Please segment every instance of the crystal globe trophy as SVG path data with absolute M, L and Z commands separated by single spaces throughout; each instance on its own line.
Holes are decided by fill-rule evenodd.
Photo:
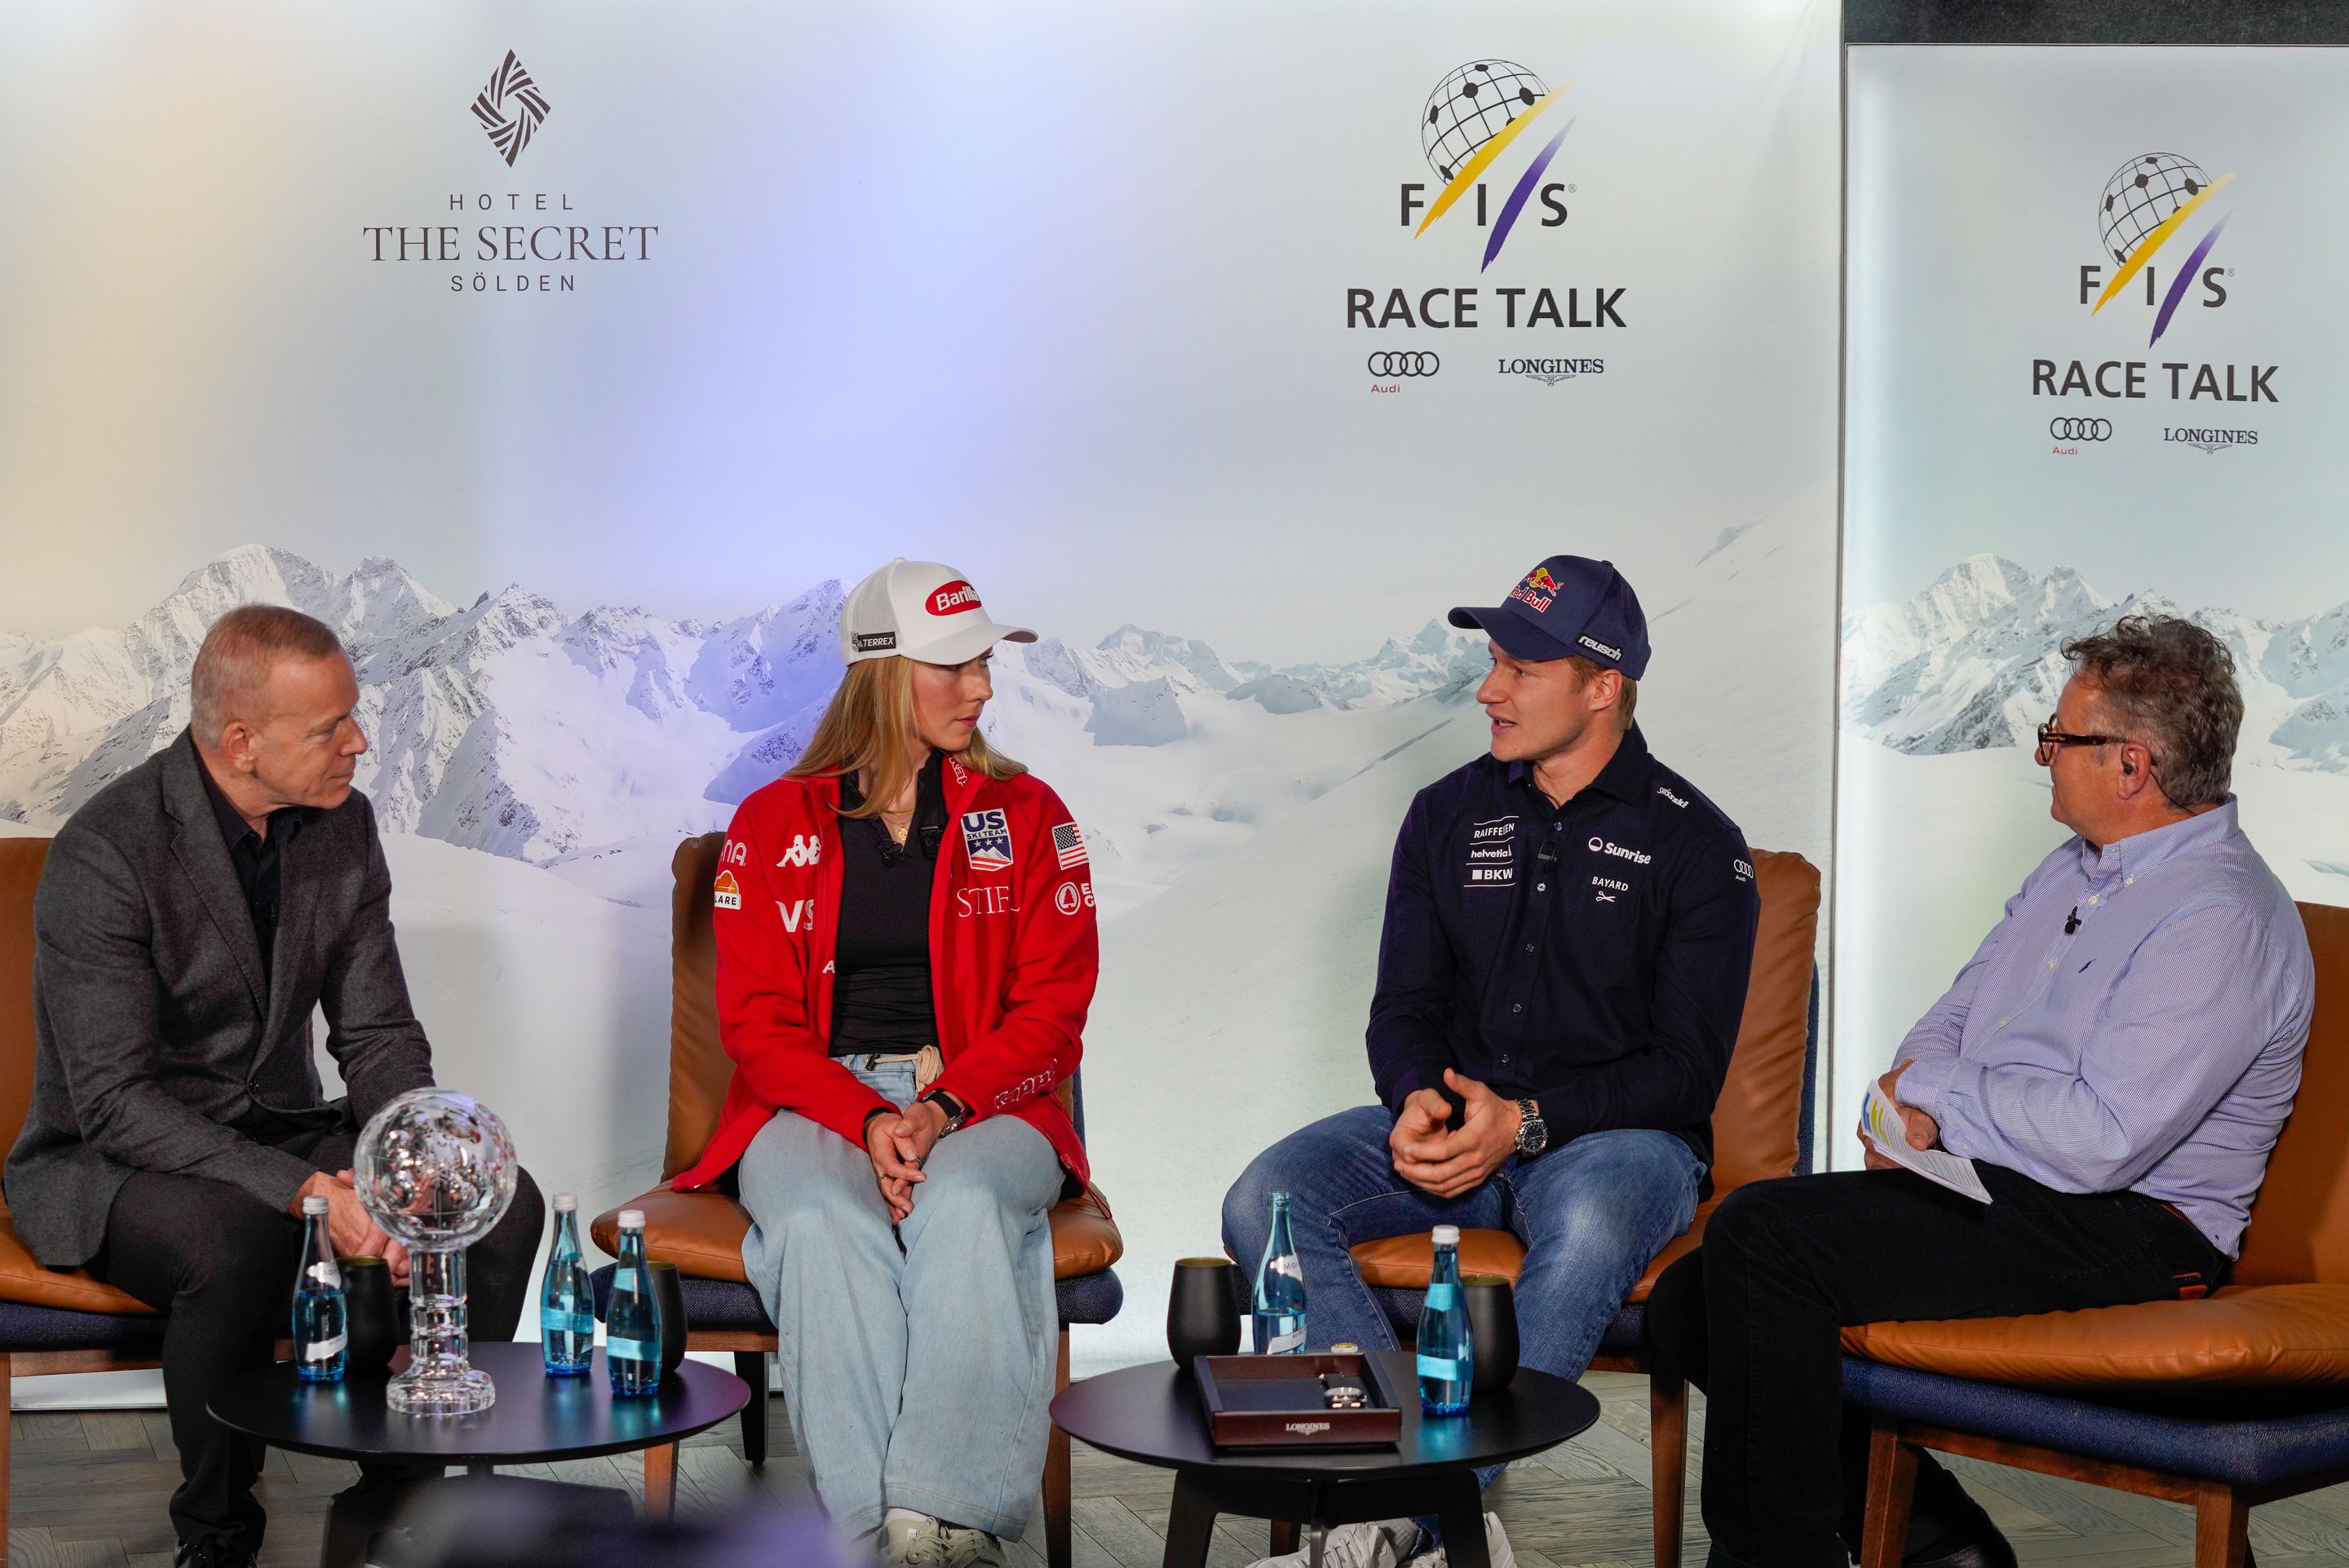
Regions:
M 416 1415 L 462 1415 L 492 1406 L 496 1391 L 489 1375 L 470 1366 L 464 1249 L 488 1233 L 505 1211 L 515 1191 L 517 1158 L 502 1119 L 469 1095 L 429 1087 L 401 1094 L 373 1116 L 359 1135 L 354 1177 L 359 1201 L 387 1234 L 404 1244 L 410 1255 L 410 1366 L 389 1382 L 386 1398 L 391 1409 Z

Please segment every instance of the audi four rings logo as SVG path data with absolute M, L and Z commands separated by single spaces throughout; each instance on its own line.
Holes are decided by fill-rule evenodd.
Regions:
M 1368 372 L 1374 377 L 1423 377 L 1434 376 L 1441 366 L 1438 356 L 1432 352 L 1374 352 L 1369 356 L 1367 363 Z
M 2050 421 L 2050 436 L 2058 440 L 2103 441 L 2109 438 L 2112 433 L 2111 421 L 2101 418 L 2058 418 Z

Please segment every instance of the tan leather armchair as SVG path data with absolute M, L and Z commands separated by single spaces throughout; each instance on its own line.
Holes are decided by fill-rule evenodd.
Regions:
M 1876 1411 L 1863 1561 L 1873 1565 L 1899 1563 L 1919 1449 L 1937 1449 L 2178 1501 L 2195 1509 L 2197 1568 L 2240 1568 L 2247 1557 L 2251 1507 L 2349 1479 L 2349 908 L 2300 905 L 2315 963 L 2316 1001 L 2296 1104 L 2271 1155 L 2230 1283 L 2208 1297 L 2002 1318 L 1875 1323 L 1844 1332 L 1846 1392 Z
M 1646 1372 L 1651 1381 L 1651 1491 L 1655 1559 L 1658 1568 L 1676 1568 L 1681 1560 L 1686 1444 L 1686 1385 L 1652 1368 L 1644 1340 L 1644 1303 L 1664 1268 L 1701 1243 L 1707 1218 L 1727 1193 L 1748 1182 L 1808 1170 L 1809 1079 L 1816 1037 L 1815 954 L 1820 899 L 1820 874 L 1805 858 L 1792 852 L 1753 851 L 1761 909 L 1746 1002 L 1728 1074 L 1712 1121 L 1714 1146 L 1713 1194 L 1699 1206 L 1691 1226 L 1661 1251 L 1631 1290 L 1590 1365 L 1593 1370 Z M 1366 1243 L 1350 1250 L 1357 1266 L 1393 1316 L 1414 1310 L 1432 1267 L 1432 1243 L 1422 1233 Z M 1525 1254 L 1520 1242 L 1508 1231 L 1468 1230 L 1461 1235 L 1461 1271 L 1517 1277 Z
M 667 1181 L 698 1157 L 715 1130 L 732 1066 L 719 1041 L 716 1012 L 712 887 L 724 835 L 713 832 L 681 841 L 672 861 L 672 1026 L 668 1120 L 660 1185 L 623 1205 L 645 1211 L 647 1256 L 678 1264 L 687 1298 L 689 1350 L 731 1351 L 753 1394 L 742 1418 L 745 1452 L 753 1464 L 764 1461 L 766 1429 L 766 1355 L 776 1347 L 776 1333 L 745 1274 L 740 1251 L 750 1216 L 731 1195 L 710 1189 L 685 1194 L 667 1188 Z M 1111 1266 L 1123 1253 L 1123 1241 L 1097 1190 L 1058 1204 L 1050 1215 L 1061 1328 L 1056 1388 L 1067 1387 L 1070 1325 L 1110 1321 L 1122 1305 L 1123 1290 Z M 1043 1479 L 1048 1553 L 1052 1568 L 1066 1568 L 1071 1559 L 1069 1439 L 1053 1429 Z M 674 1447 L 646 1451 L 647 1498 L 650 1506 L 666 1507 L 674 1496 L 676 1452 Z M 596 1217 L 590 1228 L 598 1246 L 616 1254 L 618 1207 Z M 1081 1103 L 1073 1079 L 1061 1087 L 1062 1100 L 1082 1135 Z

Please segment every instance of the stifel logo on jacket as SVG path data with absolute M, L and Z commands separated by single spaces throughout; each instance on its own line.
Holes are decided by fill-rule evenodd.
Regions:
M 942 771 L 949 830 L 941 837 L 928 915 L 933 1000 L 945 1069 L 936 1085 L 973 1109 L 973 1120 L 1010 1114 L 1033 1125 L 1080 1183 L 1090 1179 L 1085 1152 L 1053 1092 L 1076 1068 L 1099 966 L 1095 900 L 1083 869 L 1065 870 L 1060 849 L 1074 834 L 1070 812 L 1050 788 L 1030 775 L 991 780 L 947 758 Z M 730 1169 L 776 1109 L 789 1109 L 827 1127 L 861 1149 L 866 1115 L 889 1105 L 829 1055 L 842 862 L 837 779 L 783 778 L 750 795 L 736 811 L 721 859 L 715 923 L 720 1041 L 735 1066 L 716 1133 L 699 1159 L 672 1182 L 681 1191 L 706 1186 Z

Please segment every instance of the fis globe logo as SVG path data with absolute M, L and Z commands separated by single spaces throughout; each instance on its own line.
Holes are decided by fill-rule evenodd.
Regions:
M 2189 301 L 2200 311 L 2216 311 L 2229 304 L 2233 267 L 2213 263 L 2212 253 L 2233 216 L 2232 172 L 2213 176 L 2194 160 L 2175 152 L 2147 151 L 2127 159 L 2105 181 L 2093 215 L 2101 260 L 2077 268 L 2076 302 L 2092 318 L 2134 299 L 2152 314 L 2146 350 L 2161 344 Z M 2279 404 L 2280 365 L 2245 361 L 2108 358 L 2073 351 L 2032 359 L 2030 383 L 2032 397 L 2080 400 L 2096 410 L 2112 402 Z M 2101 418 L 2059 418 L 2048 426 L 2055 457 L 2079 458 L 2083 444 L 2111 441 L 2116 424 Z
M 1421 119 L 1422 149 L 1431 168 L 1444 183 L 1432 201 L 1423 201 L 1424 183 L 1406 182 L 1401 188 L 1402 222 L 1408 224 L 1415 209 L 1426 208 L 1413 235 L 1416 240 L 1473 191 L 1477 227 L 1490 229 L 1479 265 L 1480 273 L 1497 257 L 1530 200 L 1537 194 L 1547 215 L 1539 221 L 1545 228 L 1565 223 L 1568 211 L 1557 198 L 1567 186 L 1542 181 L 1575 120 L 1568 117 L 1525 166 L 1493 219 L 1484 176 L 1574 83 L 1567 82 L 1553 89 L 1526 67 L 1497 58 L 1463 65 L 1444 77 L 1427 98 Z
M 2158 342 L 2199 277 L 2205 308 L 2218 308 L 2227 301 L 2222 268 L 2204 265 L 2231 216 L 2231 211 L 2212 217 L 2206 210 L 2214 195 L 2235 178 L 2230 172 L 2213 179 L 2195 162 L 2176 153 L 2154 152 L 2133 157 L 2108 179 L 2097 211 L 2100 246 L 2114 270 L 2106 281 L 2103 263 L 2082 265 L 2079 279 L 2080 299 L 2086 304 L 2093 294 L 2092 315 L 2099 313 L 2142 273 L 2147 303 L 2157 300 L 2156 256 L 2183 230 L 2196 229 L 2199 237 L 2160 295 L 2147 347 Z

